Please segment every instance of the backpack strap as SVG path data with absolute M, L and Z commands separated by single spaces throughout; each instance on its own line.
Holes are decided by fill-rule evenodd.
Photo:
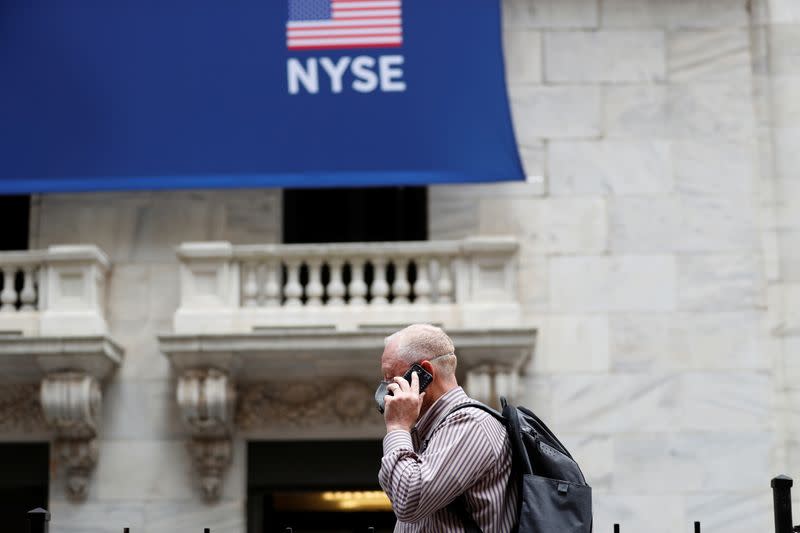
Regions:
M 466 533 L 483 533 L 480 527 L 476 522 L 467 509 L 466 499 L 463 493 L 452 502 L 446 508 L 458 517 L 462 524 Z M 495 410 L 485 404 L 478 402 L 470 402 L 457 405 L 453 407 L 438 420 L 431 433 L 440 425 L 444 422 L 445 419 L 455 412 L 467 408 L 476 408 L 486 412 L 493 416 L 505 425 L 505 420 L 503 416 Z M 425 448 L 427 448 L 427 444 L 430 439 L 426 439 L 425 444 Z

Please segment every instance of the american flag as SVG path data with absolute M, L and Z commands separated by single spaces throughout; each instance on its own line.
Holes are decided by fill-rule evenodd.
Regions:
M 287 31 L 287 45 L 290 50 L 335 49 L 346 48 L 377 48 L 401 46 L 403 37 L 401 11 L 402 0 L 289 0 L 289 15 L 286 27 Z

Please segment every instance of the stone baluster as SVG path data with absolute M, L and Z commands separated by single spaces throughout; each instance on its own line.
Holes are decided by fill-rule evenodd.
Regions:
M 404 258 L 399 258 L 394 261 L 395 269 L 395 276 L 392 286 L 392 290 L 394 297 L 393 304 L 408 304 L 411 287 L 408 281 L 408 260 Z
M 20 295 L 20 299 L 22 304 L 21 309 L 27 311 L 33 310 L 36 308 L 37 300 L 36 290 L 34 286 L 36 277 L 36 268 L 33 266 L 28 266 L 23 269 L 23 277 L 24 275 L 23 286 Z
M 279 278 L 280 263 L 273 259 L 268 259 L 263 266 L 265 271 L 263 279 L 264 279 L 263 293 L 264 297 L 264 305 L 270 307 L 275 307 L 280 305 L 280 296 L 281 288 Z
M 257 263 L 249 262 L 243 265 L 245 276 L 244 274 L 243 297 L 243 302 L 245 307 L 256 307 L 258 304 L 258 288 L 259 290 L 257 279 Z
M 437 282 L 437 303 L 453 303 L 453 298 L 454 284 L 453 284 L 451 272 L 451 262 L 449 258 L 445 257 L 439 263 L 439 276 Z
M 388 304 L 389 285 L 386 279 L 387 260 L 381 257 L 377 257 L 372 260 L 374 271 L 374 277 L 372 285 L 372 304 L 382 305 L 383 304 Z
M 429 270 L 430 266 L 428 258 L 422 257 L 415 261 L 417 268 L 417 278 L 413 286 L 415 297 L 415 303 L 421 304 L 430 303 L 432 288 L 429 279 Z
M 324 289 L 321 279 L 322 260 L 317 259 L 310 259 L 307 263 L 309 280 L 306 289 L 306 293 L 308 298 L 307 305 L 318 306 L 322 305 L 322 297 Z
M 288 306 L 299 306 L 302 304 L 301 300 L 303 289 L 299 279 L 301 264 L 300 260 L 286 260 L 287 276 L 287 280 L 285 288 L 286 304 Z
M 328 305 L 342 305 L 344 302 L 344 297 L 346 288 L 342 279 L 342 271 L 343 261 L 339 259 L 332 259 L 329 261 L 330 279 L 327 289 L 329 299 L 328 300 Z
M 0 312 L 14 312 L 17 296 L 14 285 L 15 279 L 16 268 L 12 267 L 0 267 L 0 278 L 2 278 L 4 282 L 4 286 L 2 292 L 0 292 Z
M 355 258 L 350 261 L 351 267 L 351 280 L 349 285 L 350 303 L 352 305 L 362 305 L 366 303 L 367 286 L 364 280 L 364 266 L 365 262 L 363 259 Z

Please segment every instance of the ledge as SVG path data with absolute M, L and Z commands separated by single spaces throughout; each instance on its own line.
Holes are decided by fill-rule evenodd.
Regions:
M 365 331 L 344 332 L 323 328 L 284 328 L 247 334 L 188 335 L 166 334 L 159 336 L 160 347 L 176 370 L 182 371 L 197 368 L 215 368 L 225 371 L 237 382 L 253 382 L 283 379 L 306 379 L 346 376 L 374 380 L 380 373 L 380 358 L 384 344 L 384 338 L 397 329 L 371 328 Z M 518 373 L 533 354 L 537 331 L 527 328 L 507 328 L 502 329 L 449 329 L 448 333 L 455 344 L 461 372 L 480 365 L 497 365 Z
M 0 336 L 0 383 L 28 383 L 37 382 L 49 373 L 67 370 L 81 372 L 102 382 L 110 376 L 121 363 L 123 356 L 123 349 L 108 336 L 68 337 L 42 337 Z

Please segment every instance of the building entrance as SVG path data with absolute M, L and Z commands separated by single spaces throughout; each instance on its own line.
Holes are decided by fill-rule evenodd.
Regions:
M 27 512 L 38 507 L 47 508 L 48 500 L 49 465 L 49 445 L 45 443 L 9 443 L 0 445 L 0 522 L 2 531 L 21 532 L 28 530 Z
M 378 533 L 393 531 L 395 519 L 387 499 L 376 482 L 382 454 L 381 441 L 319 441 L 253 442 L 248 445 L 248 533 L 282 533 L 290 526 L 295 533 L 365 533 L 370 526 Z

